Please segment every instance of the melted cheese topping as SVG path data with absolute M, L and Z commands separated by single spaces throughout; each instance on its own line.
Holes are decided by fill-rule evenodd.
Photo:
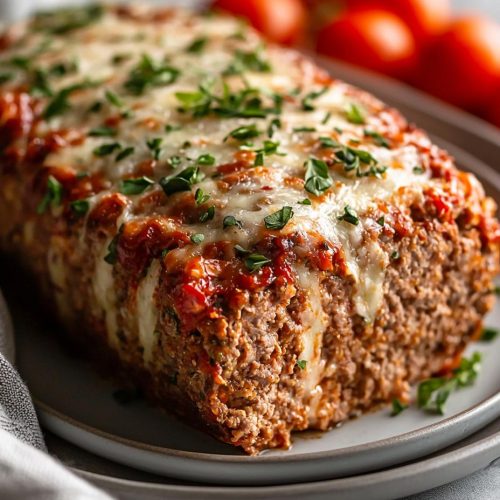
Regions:
M 140 201 L 160 189 L 159 180 L 196 165 L 205 177 L 193 187 L 211 196 L 205 206 L 216 206 L 214 218 L 205 222 L 179 223 L 179 229 L 190 234 L 203 234 L 203 244 L 176 251 L 178 255 L 201 253 L 204 244 L 225 239 L 250 249 L 267 233 L 263 219 L 286 206 L 293 207 L 294 216 L 279 233 L 283 235 L 295 233 L 320 235 L 329 243 L 342 248 L 348 271 L 357 286 L 354 301 L 358 313 L 372 323 L 381 302 L 384 273 L 390 259 L 375 238 L 365 242 L 365 235 L 376 227 L 373 213 L 404 191 L 418 197 L 429 182 L 429 173 L 414 168 L 425 163 L 417 147 L 404 139 L 393 148 L 370 138 L 366 131 L 390 131 L 381 118 L 382 104 L 358 93 L 342 82 L 325 80 L 314 66 L 293 52 L 265 46 L 257 34 L 231 18 L 196 15 L 177 9 L 162 21 L 146 22 L 108 10 L 95 22 L 62 36 L 28 29 L 27 34 L 1 55 L 0 65 L 10 67 L 12 59 L 36 60 L 36 68 L 28 62 L 27 69 L 13 68 L 14 78 L 1 87 L 8 89 L 28 84 L 46 108 L 73 86 L 82 86 L 63 97 L 62 110 L 37 125 L 38 135 L 63 129 L 76 129 L 86 136 L 81 144 L 59 148 L 44 160 L 47 166 L 75 169 L 81 173 L 100 173 L 113 183 L 110 191 L 120 191 L 122 179 L 138 177 L 138 165 L 155 157 L 151 141 L 162 140 L 149 176 L 156 182 L 142 193 L 130 196 L 130 212 L 141 216 Z M 370 154 L 383 171 L 376 175 L 359 176 L 343 167 L 339 161 L 328 164 L 332 186 L 318 197 L 304 190 L 305 164 L 311 158 L 326 153 L 318 145 L 322 136 Z M 317 383 L 318 347 L 326 322 L 318 293 L 319 272 L 302 265 L 296 269 L 302 286 L 309 290 L 311 307 L 304 316 L 304 359 L 308 361 L 308 391 L 312 391 Z M 256 97 L 258 107 L 276 107 L 276 96 L 283 100 L 281 112 L 267 112 L 264 117 L 236 117 L 214 112 L 193 114 L 191 109 L 181 109 L 189 99 L 202 99 L 207 95 L 222 108 L 223 95 L 240 93 L 245 88 Z M 117 343 L 117 315 L 112 266 L 104 261 L 110 239 L 99 252 L 93 282 L 94 294 L 104 314 L 110 342 Z M 150 357 L 157 314 L 154 297 L 160 267 L 154 261 L 137 292 L 138 323 L 145 360 Z M 218 166 L 233 163 L 246 154 L 251 162 L 243 172 L 221 177 Z M 276 150 L 263 156 L 263 166 L 251 167 L 258 150 L 264 149 L 270 139 L 278 144 Z M 230 137 L 231 132 L 242 126 L 255 127 L 258 136 L 240 140 Z M 131 91 L 130 81 L 142 71 L 150 74 L 142 92 Z M 172 195 L 152 210 L 158 217 L 168 213 L 177 195 Z M 44 75 L 49 91 L 32 88 L 35 75 Z M 352 118 L 346 110 L 353 105 L 358 106 L 364 117 L 363 124 Z M 340 219 L 349 206 L 358 218 L 357 226 Z M 91 132 L 112 123 L 113 135 L 107 138 Z M 240 225 L 223 228 L 224 217 L 235 216 Z M 97 154 L 98 148 L 116 143 L 112 153 Z M 214 158 L 213 164 L 201 164 L 197 159 L 204 154 Z M 269 127 L 279 116 L 280 124 L 270 138 Z M 128 148 L 131 154 L 118 161 L 117 153 Z M 60 272 L 49 255 L 54 280 Z M 151 75 L 155 68 L 165 72 L 152 82 Z M 200 50 L 190 49 L 195 41 L 202 45 Z M 100 194 L 91 198 L 92 206 L 99 202 Z M 309 197 L 310 205 L 299 203 Z M 169 71 L 176 75 L 168 80 Z

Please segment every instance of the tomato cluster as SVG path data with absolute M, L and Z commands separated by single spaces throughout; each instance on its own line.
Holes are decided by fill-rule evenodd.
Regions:
M 482 15 L 468 15 L 452 18 L 450 0 L 214 0 L 214 8 L 227 11 L 245 18 L 270 40 L 280 43 L 313 47 L 322 54 L 400 79 L 452 104 L 480 115 L 500 127 L 500 25 Z

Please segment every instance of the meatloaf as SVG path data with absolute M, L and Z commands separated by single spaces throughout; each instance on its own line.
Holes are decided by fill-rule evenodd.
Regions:
M 498 271 L 500 234 L 495 205 L 473 175 L 458 170 L 450 156 L 430 141 L 427 135 L 371 95 L 334 78 L 299 53 L 267 44 L 250 28 L 232 18 L 175 9 L 94 6 L 39 15 L 24 24 L 11 27 L 0 38 L 0 242 L 1 251 L 14 255 L 38 278 L 42 292 L 56 310 L 68 337 L 79 340 L 92 355 L 114 360 L 115 369 L 139 385 L 152 400 L 202 426 L 218 438 L 253 454 L 267 448 L 289 446 L 292 430 L 325 429 L 395 399 L 407 399 L 411 384 L 451 366 L 480 329 L 482 319 L 493 303 L 492 279 Z

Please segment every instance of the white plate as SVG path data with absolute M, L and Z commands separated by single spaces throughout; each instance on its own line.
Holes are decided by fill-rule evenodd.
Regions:
M 223 484 L 278 484 L 341 477 L 376 470 L 426 455 L 462 439 L 500 416 L 500 364 L 497 360 L 500 344 L 474 344 L 467 353 L 477 350 L 484 354 L 483 371 L 475 385 L 451 396 L 445 417 L 429 415 L 413 408 L 392 419 L 387 409 L 354 420 L 330 432 L 295 435 L 292 449 L 285 451 L 268 451 L 257 457 L 248 457 L 142 402 L 123 406 L 114 401 L 112 384 L 99 378 L 85 363 L 65 354 L 54 339 L 42 330 L 51 329 L 30 306 L 22 305 L 22 293 L 16 297 L 11 283 L 6 289 L 17 331 L 18 365 L 36 401 L 42 424 L 61 437 L 101 456 L 147 471 L 183 479 Z M 378 90 L 379 95 L 405 108 L 405 112 L 420 117 L 419 124 L 449 141 L 448 145 L 463 167 L 476 172 L 487 185 L 488 191 L 500 201 L 500 176 L 477 158 L 500 157 L 498 136 L 480 122 L 423 97 L 398 85 L 337 64 L 333 74 Z M 500 326 L 500 310 L 498 306 L 486 321 L 489 326 Z M 455 136 L 472 154 L 467 154 L 456 145 Z M 463 123 L 473 124 L 468 130 Z M 488 142 L 488 135 L 497 140 Z

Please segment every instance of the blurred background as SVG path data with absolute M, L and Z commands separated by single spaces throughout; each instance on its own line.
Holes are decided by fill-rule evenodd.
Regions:
M 500 0 L 148 0 L 150 4 L 191 6 L 207 5 L 245 18 L 271 41 L 315 51 L 324 56 L 342 60 L 402 81 L 451 104 L 474 114 L 500 127 Z M 85 0 L 0 0 L 0 24 L 23 18 L 31 12 L 59 7 L 63 5 L 75 7 L 89 2 Z

